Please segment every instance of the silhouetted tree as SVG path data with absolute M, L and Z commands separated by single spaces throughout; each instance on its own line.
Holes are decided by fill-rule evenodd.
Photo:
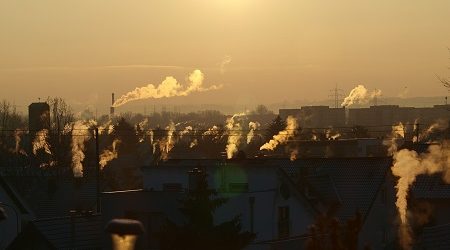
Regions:
M 207 179 L 205 174 L 199 173 L 195 188 L 187 193 L 187 197 L 181 201 L 181 206 L 180 210 L 186 219 L 183 224 L 179 225 L 167 220 L 161 231 L 157 236 L 160 240 L 160 245 L 161 249 L 210 250 L 210 249 L 229 250 L 233 250 L 242 249 L 250 243 L 255 238 L 254 234 L 246 231 L 241 233 L 242 229 L 240 220 L 240 216 L 235 216 L 232 220 L 224 222 L 218 225 L 214 225 L 214 214 L 217 208 L 225 203 L 226 199 L 217 197 L 216 191 L 208 187 Z
M 330 206 L 327 212 L 317 216 L 314 224 L 310 226 L 309 233 L 310 237 L 306 244 L 306 249 L 309 250 L 336 249 L 334 250 L 354 250 L 358 249 L 358 236 L 362 226 L 362 217 L 360 213 L 356 212 L 355 216 L 347 220 L 345 224 L 341 224 L 335 216 L 338 206 L 335 204 Z
M 121 118 L 115 126 L 114 129 L 113 133 L 113 137 L 119 139 L 121 142 L 119 146 L 119 152 L 127 154 L 136 152 L 139 138 L 136 134 L 135 128 L 130 124 L 127 122 L 125 118 Z
M 268 109 L 265 105 L 261 105 L 261 104 L 257 106 L 254 111 L 251 111 L 251 114 L 254 115 L 264 115 L 273 114 L 273 112 Z
M 450 91 L 450 78 L 447 78 L 438 76 L 438 78 L 440 81 L 444 86 L 445 87 Z M 449 53 L 450 52 L 450 48 L 448 48 Z M 450 67 L 449 68 L 450 70 Z
M 272 138 L 275 135 L 286 128 L 286 122 L 278 115 L 271 123 L 268 128 L 267 130 L 266 137 L 268 139 Z

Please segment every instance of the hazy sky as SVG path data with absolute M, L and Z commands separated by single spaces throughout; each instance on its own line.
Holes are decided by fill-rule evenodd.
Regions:
M 315 0 L 163 0 L 159 1 L 85 0 L 70 1 L 50 0 L 0 0 L 0 99 L 6 99 L 25 106 L 39 97 L 60 96 L 72 103 L 102 107 L 109 101 L 111 91 L 119 96 L 137 87 L 151 83 L 158 84 L 167 76 L 173 76 L 183 83 L 191 71 L 198 68 L 205 73 L 205 84 L 224 84 L 221 90 L 194 94 L 187 97 L 177 97 L 172 100 L 147 100 L 147 104 L 168 103 L 266 103 L 299 100 L 318 100 L 328 98 L 329 90 L 337 84 L 346 93 L 359 83 L 370 89 L 377 88 L 382 90 L 384 96 L 397 96 L 407 87 L 407 96 L 430 96 L 445 95 L 445 90 L 437 80 L 435 74 L 450 76 L 450 53 L 446 50 L 450 43 L 450 0 L 366 0 L 327 1 Z M 221 73 L 221 65 L 225 58 L 232 59 Z

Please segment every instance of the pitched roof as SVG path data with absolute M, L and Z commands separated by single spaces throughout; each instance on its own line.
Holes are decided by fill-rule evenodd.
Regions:
M 286 167 L 282 169 L 298 183 L 300 171 L 304 171 L 305 179 L 310 187 L 314 189 L 319 195 L 320 200 L 325 203 L 328 201 L 337 201 L 341 204 L 336 215 L 341 221 L 345 221 L 355 215 L 358 210 L 364 218 L 369 212 L 375 198 L 381 185 L 384 181 L 386 174 L 391 164 L 391 158 L 382 158 L 374 157 L 372 158 L 331 158 L 301 159 L 296 162 L 299 167 Z
M 445 183 L 442 179 L 441 173 L 429 176 L 427 175 L 422 175 L 418 176 L 416 180 L 411 189 L 411 191 L 414 197 L 420 199 L 446 199 L 450 198 L 450 184 Z
M 421 241 L 422 249 L 431 249 L 436 250 L 443 249 L 448 249 L 448 248 L 450 244 L 450 224 L 443 224 L 445 225 L 441 225 L 430 227 L 425 227 L 422 234 Z
M 36 220 L 32 222 L 35 227 L 55 249 L 91 249 L 100 248 L 102 236 L 104 234 L 102 220 L 100 215 L 92 215 L 90 216 L 78 216 L 54 218 L 48 219 Z

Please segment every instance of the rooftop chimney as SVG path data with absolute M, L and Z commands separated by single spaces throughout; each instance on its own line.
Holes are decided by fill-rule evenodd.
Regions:
M 113 94 L 112 92 L 112 101 L 110 109 L 110 115 L 111 117 L 114 116 L 115 108 L 113 106 L 115 102 L 114 92 Z

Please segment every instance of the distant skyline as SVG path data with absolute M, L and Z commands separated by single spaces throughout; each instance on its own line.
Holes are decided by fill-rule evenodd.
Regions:
M 353 0 L 343 2 L 333 1 L 294 0 L 268 1 L 246 0 L 123 1 L 113 0 L 73 1 L 12 1 L 0 0 L 0 85 L 2 89 L 0 97 L 21 106 L 52 96 L 60 96 L 75 106 L 97 107 L 102 113 L 107 111 L 112 91 L 119 97 L 127 92 L 150 83 L 158 85 L 168 76 L 174 76 L 182 85 L 193 69 L 200 69 L 205 75 L 204 86 L 223 85 L 220 90 L 194 93 L 186 97 L 140 101 L 134 105 L 152 105 L 213 104 L 235 106 L 249 106 L 306 100 L 312 102 L 328 99 L 331 90 L 337 84 L 345 96 L 357 84 L 363 84 L 369 89 L 381 89 L 384 97 L 444 96 L 448 92 L 437 80 L 436 75 L 449 76 L 450 18 L 450 0 L 425 1 L 411 0 L 365 2 Z

